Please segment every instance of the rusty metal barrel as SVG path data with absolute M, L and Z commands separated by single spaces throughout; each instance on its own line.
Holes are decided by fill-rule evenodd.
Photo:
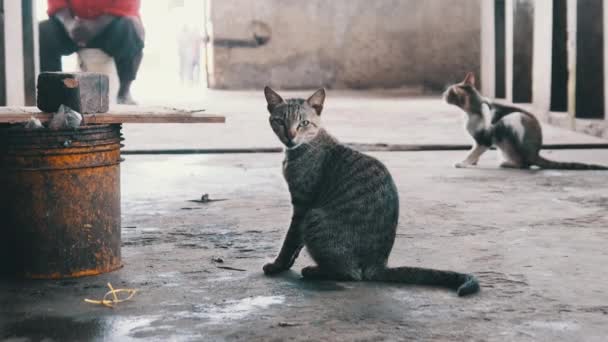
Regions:
M 120 125 L 90 125 L 74 130 L 28 130 L 21 127 L 0 128 L 0 274 L 35 279 L 55 279 L 85 276 L 109 272 L 121 267 L 120 155 L 121 139 Z

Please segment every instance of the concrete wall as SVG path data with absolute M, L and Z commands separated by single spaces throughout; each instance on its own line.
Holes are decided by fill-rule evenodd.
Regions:
M 480 0 L 384 0 L 380 1 L 358 0 L 304 0 L 219 0 L 211 2 L 210 14 L 214 43 L 210 69 L 210 86 L 216 88 L 258 88 L 267 84 L 279 88 L 311 88 L 321 86 L 340 88 L 355 88 L 417 86 L 439 91 L 447 84 L 462 79 L 467 71 L 479 72 L 480 58 Z M 271 40 L 261 47 L 227 47 L 216 42 L 228 39 L 250 41 L 256 26 L 252 22 L 260 22 L 267 25 L 271 31 Z

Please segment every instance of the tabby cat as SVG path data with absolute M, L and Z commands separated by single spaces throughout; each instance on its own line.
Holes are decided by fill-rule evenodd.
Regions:
M 502 105 L 491 101 L 480 94 L 475 85 L 475 77 L 473 73 L 468 73 L 462 82 L 449 87 L 443 95 L 444 100 L 449 104 L 459 107 L 467 113 L 466 130 L 474 138 L 474 145 L 468 156 L 461 162 L 454 165 L 458 167 L 466 167 L 476 165 L 481 155 L 494 145 L 501 153 L 503 161 L 499 166 L 507 168 L 520 168 L 524 169 L 537 166 L 543 169 L 586 170 L 608 170 L 608 167 L 597 165 L 568 162 L 559 162 L 546 159 L 539 155 L 542 144 L 542 134 L 541 127 L 537 119 L 531 114 L 517 107 Z
M 454 272 L 412 267 L 388 268 L 387 263 L 395 238 L 399 214 L 399 202 L 397 188 L 388 170 L 380 161 L 341 144 L 321 126 L 321 116 L 326 93 L 322 88 L 307 99 L 284 99 L 267 86 L 265 91 L 270 124 L 275 134 L 286 147 L 286 154 L 283 164 L 283 173 L 289 188 L 293 210 L 292 220 L 282 247 L 275 261 L 262 267 L 266 275 L 271 275 L 290 269 L 304 245 L 317 265 L 302 268 L 302 276 L 307 279 L 346 281 L 378 281 L 447 287 L 456 291 L 461 297 L 479 291 L 479 284 L 473 275 Z

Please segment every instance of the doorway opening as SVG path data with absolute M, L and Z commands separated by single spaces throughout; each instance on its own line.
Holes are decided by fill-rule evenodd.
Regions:
M 132 92 L 136 101 L 141 104 L 152 105 L 172 103 L 191 103 L 201 99 L 207 88 L 206 51 L 206 12 L 207 0 L 157 0 L 153 1 L 141 1 L 140 13 L 146 31 L 144 55 L 136 80 L 133 84 Z M 81 67 L 77 54 L 62 58 L 63 71 L 80 71 Z M 39 21 L 47 19 L 47 0 L 36 0 L 36 14 Z

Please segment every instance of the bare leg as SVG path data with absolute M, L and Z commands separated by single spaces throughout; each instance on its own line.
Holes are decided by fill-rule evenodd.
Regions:
M 294 207 L 294 214 L 291 223 L 279 254 L 274 262 L 264 265 L 263 269 L 265 274 L 268 275 L 276 274 L 288 270 L 292 266 L 299 254 L 299 253 L 303 246 L 303 241 L 301 235 L 301 223 L 303 220 L 303 215 L 302 211 Z
M 462 162 L 454 164 L 456 168 L 467 168 L 465 167 L 476 165 L 479 160 L 480 156 L 488 150 L 488 147 L 483 145 L 475 144 L 474 146 L 469 153 L 469 154 Z

